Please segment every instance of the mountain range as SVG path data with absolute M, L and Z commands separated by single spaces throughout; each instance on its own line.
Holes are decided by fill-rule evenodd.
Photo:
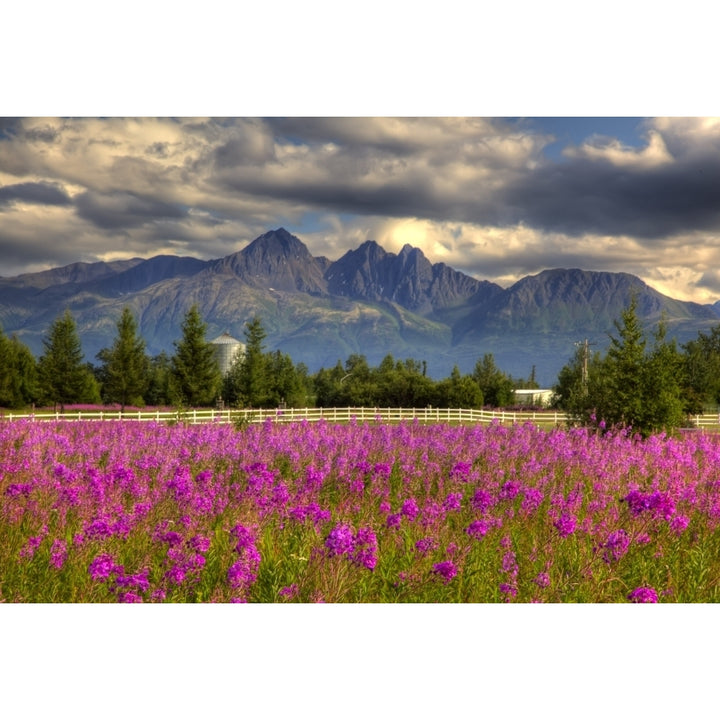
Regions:
M 576 343 L 588 339 L 600 352 L 607 348 L 614 324 L 634 294 L 638 301 L 638 316 L 650 330 L 664 315 L 670 335 L 683 343 L 720 322 L 720 306 L 680 301 L 661 294 L 633 275 L 558 268 L 523 278 L 508 288 L 468 276 L 442 263 L 432 264 L 419 249 L 406 244 L 397 255 L 370 240 L 333 261 L 312 255 L 302 241 L 282 228 L 264 233 L 240 251 L 216 260 L 169 256 L 96 263 L 78 263 L 41 272 L 0 279 L 0 323 L 6 335 L 15 334 L 38 356 L 43 352 L 42 340 L 53 320 L 67 308 L 76 320 L 86 359 L 94 363 L 97 351 L 112 344 L 121 310 L 127 305 L 134 313 L 149 353 L 172 352 L 186 311 L 196 303 L 208 327 L 207 339 L 226 332 L 243 341 L 246 323 L 257 315 L 267 334 L 265 348 L 289 353 L 295 363 L 304 362 L 311 372 L 344 361 L 352 353 L 364 354 L 372 365 L 390 353 L 397 359 L 426 360 L 428 373 L 435 378 L 448 377 L 454 365 L 469 373 L 483 353 L 493 353 L 497 366 L 516 377 L 528 377 L 533 369 L 541 385 L 553 385 L 562 366 L 573 357 Z

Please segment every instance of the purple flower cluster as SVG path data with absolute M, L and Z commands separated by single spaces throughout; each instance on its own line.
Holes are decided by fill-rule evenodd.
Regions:
M 630 538 L 625 530 L 621 528 L 619 530 L 611 532 L 604 543 L 600 546 L 603 551 L 602 557 L 605 562 L 610 564 L 619 560 L 626 554 L 630 545 Z
M 435 564 L 433 567 L 432 572 L 441 578 L 445 584 L 449 583 L 458 573 L 457 565 L 451 561 L 443 561 Z
M 124 572 L 123 566 L 116 563 L 113 557 L 109 554 L 103 553 L 92 560 L 88 568 L 88 572 L 93 580 L 103 582 L 107 580 L 112 574 L 120 574 Z
M 656 590 L 651 587 L 637 587 L 627 595 L 627 599 L 634 603 L 658 603 L 658 596 Z
M 488 522 L 484 520 L 475 520 L 466 528 L 465 532 L 471 537 L 477 540 L 482 539 L 486 535 L 490 528 L 490 526 Z
M 633 490 L 621 499 L 627 503 L 632 514 L 636 516 L 645 511 L 651 511 L 656 515 L 666 520 L 670 520 L 675 513 L 675 505 L 670 495 L 666 492 L 655 491 L 654 493 L 644 494 L 637 490 Z
M 575 532 L 577 521 L 576 517 L 564 511 L 555 522 L 554 525 L 562 539 L 571 535 Z
M 332 528 L 324 543 L 330 557 L 339 556 L 345 556 L 356 565 L 372 570 L 377 566 L 377 538 L 375 532 L 369 527 L 360 528 L 355 534 L 352 527 L 344 523 L 339 523 Z

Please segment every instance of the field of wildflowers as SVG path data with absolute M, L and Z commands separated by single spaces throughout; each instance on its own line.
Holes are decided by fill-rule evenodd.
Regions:
M 13 603 L 201 602 L 506 603 L 705 603 L 720 600 L 720 436 L 701 433 L 641 440 L 624 431 L 599 434 L 586 429 L 543 430 L 531 424 L 478 426 L 302 423 L 253 425 L 242 429 L 216 424 L 194 426 L 123 422 L 15 422 L 0 423 L 0 600 Z

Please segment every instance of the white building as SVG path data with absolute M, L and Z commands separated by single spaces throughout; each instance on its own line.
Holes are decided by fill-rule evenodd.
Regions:
M 514 392 L 515 401 L 518 405 L 539 406 L 547 407 L 550 403 L 554 394 L 552 389 L 515 389 Z

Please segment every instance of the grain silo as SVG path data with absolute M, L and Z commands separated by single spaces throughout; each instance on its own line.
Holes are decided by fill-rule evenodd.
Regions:
M 225 376 L 229 371 L 235 359 L 239 353 L 244 353 L 245 349 L 245 345 L 226 332 L 209 342 L 214 349 L 215 353 L 222 375 Z

